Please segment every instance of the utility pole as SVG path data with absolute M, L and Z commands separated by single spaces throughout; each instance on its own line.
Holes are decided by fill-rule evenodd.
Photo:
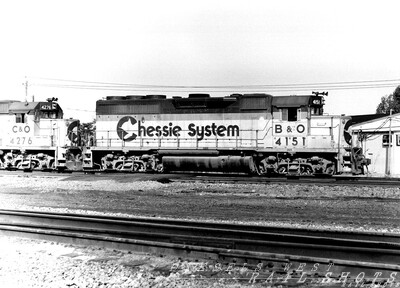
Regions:
M 390 109 L 389 124 L 389 141 L 388 139 L 389 144 L 387 156 L 387 169 L 386 173 L 388 177 L 390 177 L 391 171 L 391 162 L 392 138 L 392 130 L 391 132 L 392 124 L 392 109 Z
M 25 86 L 25 103 L 27 103 L 28 91 L 28 81 L 26 75 L 25 78 L 25 82 L 21 84 Z

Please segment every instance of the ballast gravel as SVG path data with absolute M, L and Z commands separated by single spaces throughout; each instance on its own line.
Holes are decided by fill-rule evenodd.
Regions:
M 191 268 L 200 263 L 172 257 L 161 257 L 142 253 L 107 249 L 92 247 L 84 247 L 67 244 L 55 243 L 47 241 L 5 237 L 3 235 L 0 239 L 0 281 L 1 287 L 14 288 L 41 287 L 57 288 L 72 287 L 117 287 L 121 288 L 142 287 L 166 288 L 171 287 L 232 287 L 262 287 L 260 283 L 249 283 L 253 271 L 249 269 L 243 269 L 228 273 L 209 264 L 203 272 Z

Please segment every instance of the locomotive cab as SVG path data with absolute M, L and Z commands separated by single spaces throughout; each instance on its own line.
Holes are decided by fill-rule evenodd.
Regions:
M 327 95 L 327 92 L 320 93 L 318 92 L 312 92 L 315 94 L 312 96 L 280 96 L 274 97 L 272 102 L 273 110 L 273 118 L 285 121 L 294 122 L 303 119 L 308 119 L 313 116 L 323 116 L 323 107 L 325 103 L 324 97 L 319 95 Z
M 259 161 L 259 169 L 262 174 L 267 174 L 271 169 L 271 164 L 275 165 L 274 173 L 283 174 L 302 174 L 306 175 L 317 174 L 334 174 L 337 170 L 336 156 L 338 151 L 338 141 L 340 125 L 338 117 L 328 117 L 323 115 L 324 97 L 327 93 L 313 92 L 313 95 L 295 96 L 275 96 L 272 101 L 272 131 L 270 139 L 273 143 L 266 143 L 265 148 Z M 270 159 L 273 155 L 276 163 L 267 163 L 264 159 Z
M 36 122 L 40 121 L 40 119 L 63 119 L 63 111 L 57 102 L 57 98 L 50 98 L 45 102 L 15 102 L 10 105 L 9 110 L 9 114 L 15 116 L 15 123 L 27 123 L 29 117 Z

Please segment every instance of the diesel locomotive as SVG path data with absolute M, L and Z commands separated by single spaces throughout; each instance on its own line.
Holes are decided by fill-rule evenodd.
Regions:
M 23 102 L 10 100 L 0 101 L 0 168 L 17 169 L 22 169 L 53 170 L 65 163 L 65 147 L 72 146 L 68 136 L 71 123 L 77 121 L 63 119 L 63 111 L 57 102 L 57 98 L 51 98 L 46 101 L 40 102 Z
M 247 173 L 262 175 L 284 174 L 311 175 L 323 174 L 330 175 L 343 173 L 362 174 L 369 162 L 364 156 L 360 147 L 353 147 L 347 131 L 352 118 L 344 115 L 324 115 L 323 110 L 325 93 L 314 92 L 310 95 L 294 96 L 274 96 L 267 94 L 234 94 L 223 97 L 212 97 L 208 94 L 190 94 L 186 97 L 175 96 L 169 99 L 164 95 L 151 95 L 109 96 L 96 102 L 96 130 L 94 134 L 81 135 L 80 122 L 74 119 L 63 119 L 63 113 L 56 101 L 26 103 L 9 101 L 0 103 L 0 120 L 6 129 L 0 139 L 0 164 L 3 168 L 34 169 L 61 169 L 94 171 L 161 172 L 184 171 L 201 171 Z

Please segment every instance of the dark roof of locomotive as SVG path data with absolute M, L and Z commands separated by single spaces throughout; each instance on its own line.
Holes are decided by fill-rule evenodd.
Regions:
M 12 103 L 17 102 L 19 101 L 13 100 L 1 100 L 0 103 L 0 114 L 9 114 L 9 108 Z
M 39 102 L 15 102 L 11 104 L 9 108 L 9 112 L 14 114 L 15 113 L 26 113 L 26 114 L 33 110 L 35 110 Z
M 298 107 L 307 106 L 311 105 L 311 100 L 319 96 L 310 95 L 306 96 L 272 96 L 268 94 L 256 93 L 254 94 L 233 94 L 229 96 L 221 97 L 210 97 L 209 94 L 191 94 L 186 98 L 175 96 L 167 99 L 165 95 L 149 95 L 109 96 L 104 100 L 98 100 L 96 103 L 96 115 L 111 115 L 134 114 L 182 114 L 205 113 L 241 113 L 262 112 L 271 113 L 272 106 L 279 108 Z
M 310 105 L 310 100 L 312 96 L 274 96 L 272 100 L 272 106 L 278 107 L 280 108 L 293 107 L 297 107 L 306 106 Z
M 210 97 L 204 94 L 192 94 L 191 97 L 185 98 L 177 97 L 167 98 L 163 95 L 133 96 L 126 97 L 122 96 L 107 97 L 107 100 L 98 100 L 96 103 L 96 114 L 100 115 L 144 114 L 182 114 L 205 113 L 242 113 L 258 111 L 271 112 L 271 108 L 272 96 L 267 94 L 256 94 L 234 95 L 223 97 Z
M 10 114 L 16 114 L 20 113 L 29 114 L 33 111 L 57 111 L 57 112 L 62 114 L 63 111 L 59 104 L 55 102 L 14 102 L 9 105 L 9 106 L 8 110 Z

